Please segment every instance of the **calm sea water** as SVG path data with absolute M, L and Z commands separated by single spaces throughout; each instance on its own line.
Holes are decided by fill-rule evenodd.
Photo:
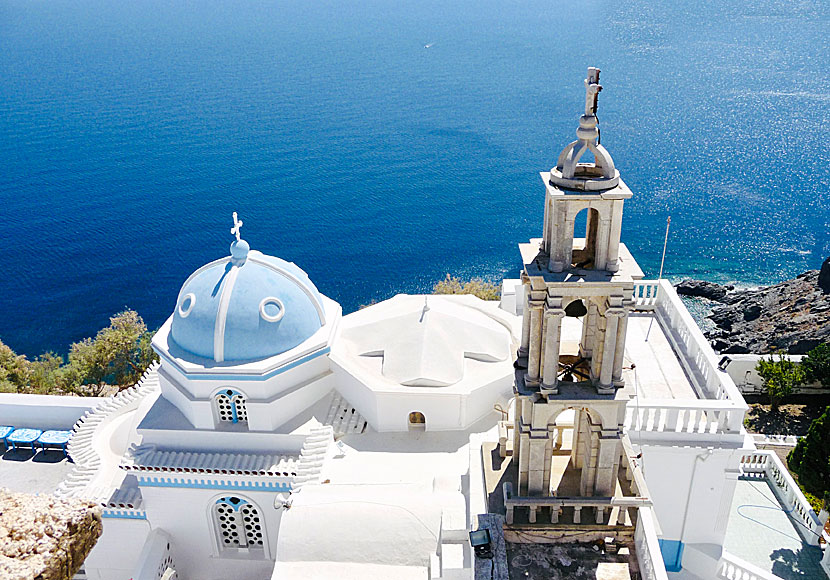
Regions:
M 549 169 L 573 135 L 584 100 L 582 82 L 589 64 L 603 69 L 600 114 L 603 140 L 635 195 L 626 205 L 623 237 L 649 275 L 657 275 L 666 217 L 673 216 L 666 274 L 754 284 L 775 281 L 818 266 L 830 250 L 830 154 L 827 146 L 830 93 L 830 3 L 789 0 L 546 1 L 536 0 L 178 0 L 0 0 L 0 339 L 30 356 L 50 348 L 64 353 L 69 343 L 93 333 L 125 305 L 138 310 L 154 328 L 173 310 L 179 286 L 193 269 L 227 253 L 232 210 L 244 219 L 243 235 L 254 248 L 295 262 L 348 311 L 399 292 L 424 292 L 447 273 L 494 278 L 516 274 L 520 266 L 516 243 L 541 235 L 543 188 L 537 172 Z

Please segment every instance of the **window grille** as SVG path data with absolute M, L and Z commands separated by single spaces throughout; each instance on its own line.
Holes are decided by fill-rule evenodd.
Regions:
M 220 498 L 214 505 L 215 524 L 220 547 L 224 549 L 241 548 L 254 549 L 263 548 L 264 543 L 261 517 L 257 508 L 249 502 L 243 499 L 233 496 Z
M 215 406 L 219 422 L 236 423 L 247 423 L 248 419 L 246 401 L 245 397 L 240 393 L 229 388 L 218 393 L 215 397 Z

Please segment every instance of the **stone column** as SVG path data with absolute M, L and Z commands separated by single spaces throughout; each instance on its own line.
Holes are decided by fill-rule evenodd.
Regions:
M 550 473 L 550 468 L 551 454 L 547 453 L 548 436 L 537 437 L 531 436 L 530 441 L 529 467 L 528 476 L 528 495 L 533 496 L 547 496 L 550 485 L 550 480 L 545 481 L 544 477 L 545 473 Z
M 544 357 L 542 389 L 548 391 L 554 395 L 557 391 L 557 377 L 559 365 L 559 360 L 561 336 L 561 326 L 562 320 L 565 315 L 564 309 L 559 308 L 545 310 L 546 327 L 546 331 Z
M 521 344 L 518 353 L 518 357 L 527 357 L 529 349 L 530 335 L 530 312 L 529 305 L 530 291 L 529 284 L 523 284 L 522 285 L 523 298 L 523 310 L 522 329 Z
M 518 451 L 518 489 L 517 494 L 526 496 L 528 483 L 529 461 L 530 443 L 529 432 L 522 431 L 519 436 L 520 444 Z M 514 455 L 516 453 L 514 449 Z
M 601 365 L 604 358 L 604 353 L 603 346 L 605 341 L 607 318 L 597 310 L 592 343 L 591 372 L 592 378 L 598 381 L 601 373 Z
M 579 448 L 581 444 L 581 436 L 580 431 L 583 412 L 580 408 L 574 408 L 575 413 L 572 439 L 571 462 L 574 467 L 580 469 Z
M 595 331 L 597 316 L 597 305 L 591 300 L 586 300 L 587 304 L 587 313 L 583 318 L 583 323 L 582 336 L 579 347 L 579 354 L 584 358 L 591 359 L 593 351 L 593 340 Z
M 606 328 L 604 336 L 603 351 L 600 372 L 600 378 L 598 388 L 601 392 L 613 389 L 612 375 L 613 371 L 619 314 L 616 309 L 613 310 L 609 308 L 605 312 L 606 322 Z
M 569 215 L 565 221 L 563 228 L 562 228 L 564 235 L 561 236 L 560 246 L 561 252 L 561 257 L 563 265 L 563 269 L 567 269 L 571 267 L 572 261 L 574 230 L 574 216 Z
M 529 344 L 527 377 L 526 382 L 528 386 L 538 386 L 540 382 L 540 374 L 541 352 L 543 338 L 541 333 L 542 329 L 542 313 L 543 301 L 529 300 L 528 304 L 530 315 L 530 337 Z
M 628 317 L 628 312 L 625 311 L 619 315 L 619 320 L 616 339 L 614 361 L 612 379 L 615 387 L 620 387 L 624 385 L 622 377 L 622 371 L 624 363 L 624 357 Z
M 597 457 L 594 491 L 595 496 L 604 496 L 609 497 L 614 495 L 618 476 L 620 450 L 621 446 L 620 435 L 617 430 L 607 430 L 603 429 L 599 441 L 599 447 Z
M 595 425 L 591 422 L 589 413 L 586 412 L 586 427 L 585 455 L 582 468 L 580 486 L 580 494 L 584 496 L 591 496 L 596 495 L 595 485 L 599 454 L 599 442 L 601 427 L 600 425 Z
M 601 218 L 597 235 L 594 264 L 594 268 L 598 270 L 606 270 L 607 268 L 608 253 L 609 239 L 611 223 L 611 219 Z
M 551 222 L 553 217 L 552 212 L 553 209 L 549 194 L 546 191 L 545 199 L 545 203 L 543 227 L 543 236 L 541 249 L 550 256 L 551 248 Z
M 608 258 L 607 270 L 611 272 L 617 272 L 619 269 L 619 251 L 621 232 L 621 226 L 623 211 L 623 200 L 614 200 L 612 208 L 612 214 Z

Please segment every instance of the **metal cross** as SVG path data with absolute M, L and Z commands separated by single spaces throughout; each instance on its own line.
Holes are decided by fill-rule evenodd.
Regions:
M 240 239 L 240 229 L 244 223 L 238 219 L 237 212 L 233 212 L 234 227 L 230 229 L 230 233 L 236 236 L 236 240 L 239 241 Z

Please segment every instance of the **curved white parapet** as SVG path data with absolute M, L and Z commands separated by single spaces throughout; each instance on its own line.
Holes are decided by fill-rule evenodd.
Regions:
M 121 432 L 130 428 L 132 416 L 144 398 L 160 389 L 158 375 L 159 364 L 155 363 L 145 373 L 136 385 L 120 392 L 101 403 L 95 410 L 88 412 L 75 423 L 72 437 L 67 447 L 68 453 L 76 465 L 54 493 L 59 497 L 81 497 L 103 504 L 107 501 L 117 485 L 113 486 L 113 479 L 122 474 L 118 468 L 129 439 Z

